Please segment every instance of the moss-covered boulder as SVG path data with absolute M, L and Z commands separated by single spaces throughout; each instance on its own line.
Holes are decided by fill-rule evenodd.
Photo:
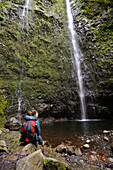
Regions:
M 15 117 L 11 117 L 5 124 L 5 127 L 11 130 L 19 130 L 21 128 L 21 124 Z
M 60 169 L 62 170 L 66 169 L 67 170 L 71 170 L 71 166 L 70 168 L 66 163 L 58 161 L 57 159 L 52 158 L 48 158 L 43 155 L 41 151 L 42 150 L 37 150 L 39 151 L 36 151 L 26 157 L 25 157 L 21 159 L 17 162 L 16 170 L 26 169 L 28 170 L 32 169 L 45 170 L 43 169 L 47 170 L 46 169 L 52 170 L 56 169 L 56 170 Z
M 19 131 L 9 131 L 9 129 L 1 128 L 0 131 L 1 129 L 2 133 L 0 136 L 0 140 L 5 140 L 6 144 L 7 144 L 7 148 L 9 152 L 13 152 L 20 144 L 20 139 L 21 135 Z

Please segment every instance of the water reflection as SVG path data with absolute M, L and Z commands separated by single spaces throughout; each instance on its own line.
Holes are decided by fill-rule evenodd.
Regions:
M 79 136 L 83 136 L 81 135 L 87 134 L 91 135 L 94 134 L 98 134 L 104 130 L 109 130 L 113 129 L 113 125 L 112 120 L 106 120 L 108 121 L 101 120 L 95 121 L 97 120 L 85 121 L 80 121 L 79 120 L 75 121 L 60 122 L 45 124 L 41 125 L 42 133 L 42 137 L 50 142 L 50 143 L 59 144 L 62 142 L 71 141 L 73 143 L 77 142 L 78 135 Z

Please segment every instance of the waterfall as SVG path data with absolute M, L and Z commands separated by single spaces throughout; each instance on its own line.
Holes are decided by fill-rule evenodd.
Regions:
M 25 4 L 23 8 L 23 10 L 21 14 L 21 15 L 20 19 L 21 17 L 20 26 L 22 30 L 23 32 L 25 27 L 25 26 L 24 22 L 25 23 L 26 21 L 27 33 L 29 28 L 28 17 L 28 11 L 31 6 L 30 0 L 26 0 Z M 23 68 L 23 60 L 22 62 L 22 68 L 20 78 L 19 84 L 17 98 L 18 96 L 18 108 L 16 117 L 21 123 L 21 109 L 22 97 L 22 93 L 21 86 L 22 82 Z M 17 53 L 18 57 L 18 58 L 22 59 L 19 57 L 19 53 L 18 55 Z M 22 39 L 21 38 L 21 43 L 22 43 Z M 21 37 L 21 35 L 19 36 Z
M 21 122 L 21 109 L 22 97 L 22 93 L 21 88 L 22 80 L 23 68 L 20 76 L 20 78 L 19 85 L 17 94 L 18 102 L 18 107 L 17 114 L 16 118 Z
M 71 10 L 71 8 L 69 0 L 66 0 L 66 8 L 67 12 L 68 26 L 71 38 L 73 51 L 73 55 L 74 55 L 72 60 L 74 68 L 75 69 L 76 69 L 78 81 L 79 91 L 80 102 L 81 108 L 81 118 L 82 120 L 86 120 L 86 109 L 85 98 L 83 86 L 83 80 L 81 72 L 81 62 L 82 54 L 78 45 L 77 40 L 77 34 L 74 29 L 73 18 Z
M 30 0 L 26 0 L 26 2 L 24 6 L 23 11 L 21 17 L 21 27 L 23 31 L 24 27 L 24 23 L 26 19 L 27 32 L 29 28 L 28 19 L 28 11 L 31 5 L 30 4 Z

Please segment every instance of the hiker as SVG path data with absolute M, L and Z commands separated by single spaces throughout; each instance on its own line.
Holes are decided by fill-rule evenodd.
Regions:
M 30 110 L 32 111 L 28 111 L 28 113 L 25 117 L 25 120 L 22 126 L 22 130 L 21 135 L 22 133 L 21 141 L 27 143 L 31 143 L 29 142 L 34 143 L 36 144 L 36 149 L 39 143 L 40 144 L 43 146 L 45 143 L 40 135 L 41 134 L 40 125 L 39 121 L 37 120 L 38 116 L 38 112 L 35 110 Z

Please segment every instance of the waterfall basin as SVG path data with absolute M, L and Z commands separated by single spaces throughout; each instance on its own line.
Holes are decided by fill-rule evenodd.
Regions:
M 86 119 L 84 120 L 78 120 L 70 121 L 56 122 L 45 124 L 41 124 L 41 128 L 42 134 L 43 139 L 48 141 L 52 146 L 55 146 L 62 143 L 62 142 L 66 143 L 70 142 L 73 145 L 79 145 L 82 137 L 86 138 L 85 139 L 89 137 L 91 138 L 92 135 L 97 135 L 97 136 L 103 133 L 104 130 L 112 130 L 113 128 L 113 120 L 109 120 L 93 119 Z

